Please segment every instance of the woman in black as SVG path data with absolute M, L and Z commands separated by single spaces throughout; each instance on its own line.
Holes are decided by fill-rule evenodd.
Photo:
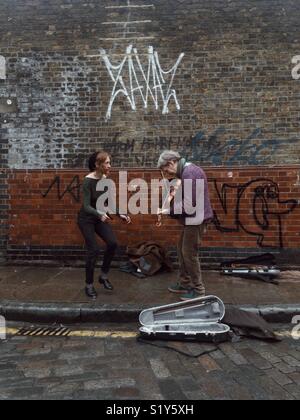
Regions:
M 96 236 L 97 234 L 107 245 L 101 272 L 99 279 L 100 284 L 110 291 L 114 289 L 108 278 L 109 271 L 118 246 L 115 235 L 110 224 L 110 216 L 106 213 L 97 210 L 96 205 L 98 199 L 103 192 L 96 191 L 97 184 L 100 180 L 108 177 L 111 169 L 111 160 L 109 154 L 102 152 L 97 152 L 92 155 L 89 160 L 89 168 L 91 173 L 85 177 L 83 184 L 83 205 L 78 215 L 78 225 L 85 240 L 86 246 L 88 253 L 86 267 L 86 294 L 89 298 L 96 299 L 97 293 L 94 287 L 94 273 L 96 264 L 101 252 Z M 117 214 L 123 221 L 129 224 L 132 222 L 129 216 Z

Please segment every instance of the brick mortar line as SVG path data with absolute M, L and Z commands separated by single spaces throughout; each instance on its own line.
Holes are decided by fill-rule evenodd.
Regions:
M 228 167 L 224 166 L 206 166 L 202 165 L 202 168 L 207 171 L 214 170 L 225 172 L 229 172 L 233 170 L 247 171 L 251 171 L 268 170 L 268 171 L 288 169 L 300 170 L 300 165 L 296 164 L 294 165 L 287 165 L 265 166 L 232 166 Z M 88 169 L 82 168 L 67 168 L 63 169 L 59 168 L 33 169 L 15 169 L 11 168 L 5 169 L 0 169 L 0 173 L 32 172 L 41 173 L 51 172 L 51 173 L 55 172 L 59 173 L 64 172 L 74 172 L 78 171 L 87 173 Z M 159 172 L 159 170 L 155 168 L 129 167 L 116 167 L 112 169 L 112 173 L 119 171 L 138 172 Z

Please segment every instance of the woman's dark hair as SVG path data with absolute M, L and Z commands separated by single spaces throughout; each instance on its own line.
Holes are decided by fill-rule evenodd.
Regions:
M 90 156 L 90 157 L 88 161 L 88 166 L 90 171 L 92 172 L 96 170 L 96 162 L 98 154 L 98 152 L 97 152 Z
M 96 170 L 96 163 L 103 164 L 110 155 L 108 153 L 101 151 L 100 151 L 93 153 L 90 157 L 88 162 L 88 166 L 90 171 L 93 172 Z

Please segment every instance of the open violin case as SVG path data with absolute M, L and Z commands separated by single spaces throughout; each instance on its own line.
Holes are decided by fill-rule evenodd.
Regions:
M 229 275 L 233 276 L 259 280 L 269 283 L 276 284 L 278 285 L 279 283 L 277 279 L 280 276 L 281 272 L 277 264 L 275 256 L 272 254 L 264 254 L 260 256 L 256 256 L 245 259 L 227 261 L 221 264 L 221 270 L 224 275 Z
M 140 325 L 141 323 L 140 333 L 142 338 L 150 340 L 159 340 L 194 341 L 220 343 L 230 340 L 230 327 L 221 323 L 225 315 L 225 307 L 223 302 L 216 296 L 208 296 L 203 298 L 199 298 L 184 302 L 153 308 L 143 311 L 140 315 Z

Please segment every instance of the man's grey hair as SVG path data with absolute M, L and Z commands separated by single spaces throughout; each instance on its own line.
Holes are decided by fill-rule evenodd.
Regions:
M 174 161 L 179 161 L 181 158 L 180 154 L 174 151 L 173 151 L 167 150 L 169 151 L 164 151 L 160 156 L 158 162 L 158 168 L 161 169 L 166 166 L 169 162 Z

